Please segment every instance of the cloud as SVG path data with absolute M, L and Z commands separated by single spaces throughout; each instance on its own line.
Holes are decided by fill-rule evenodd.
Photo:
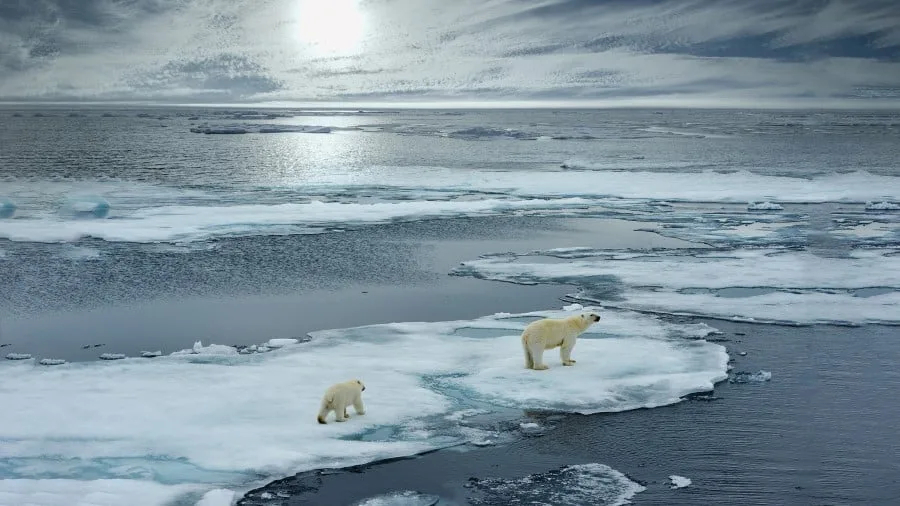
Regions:
M 248 101 L 445 100 L 606 100 L 642 98 L 748 104 L 798 100 L 823 106 L 853 100 L 897 100 L 900 88 L 900 7 L 892 0 L 825 1 L 757 0 L 339 0 L 37 0 L 0 3 L 0 100 L 133 100 L 237 102 Z

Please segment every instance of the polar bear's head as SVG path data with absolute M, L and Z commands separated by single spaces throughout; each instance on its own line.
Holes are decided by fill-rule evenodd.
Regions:
M 601 318 L 600 316 L 595 313 L 582 313 L 581 318 L 589 325 L 593 323 L 598 322 Z
M 358 379 L 355 380 L 355 384 L 356 383 L 361 387 L 361 391 L 365 391 L 366 388 L 362 381 Z

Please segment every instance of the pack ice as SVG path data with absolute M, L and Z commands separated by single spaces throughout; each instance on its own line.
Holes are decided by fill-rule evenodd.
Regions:
M 655 407 L 679 402 L 685 394 L 711 390 L 716 382 L 727 379 L 727 354 L 722 346 L 700 339 L 716 330 L 703 324 L 675 324 L 634 312 L 586 307 L 603 313 L 604 321 L 585 332 L 575 348 L 576 367 L 563 367 L 548 353 L 549 370 L 537 373 L 525 369 L 518 336 L 525 324 L 539 317 L 571 315 L 567 310 L 495 315 L 467 321 L 395 323 L 312 333 L 310 342 L 277 341 L 280 346 L 265 354 L 222 353 L 222 346 L 200 346 L 152 359 L 134 358 L 40 367 L 31 360 L 2 362 L 0 392 L 5 407 L 0 412 L 0 504 L 193 504 L 242 493 L 269 480 L 312 469 L 346 466 L 484 438 L 495 428 L 478 429 L 461 424 L 474 412 L 520 417 L 523 408 L 591 413 Z M 315 416 L 320 397 L 329 384 L 357 377 L 365 380 L 367 413 L 343 423 L 316 424 Z

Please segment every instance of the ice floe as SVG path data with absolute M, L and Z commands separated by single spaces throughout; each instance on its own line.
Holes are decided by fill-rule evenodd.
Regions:
M 686 334 L 700 335 L 715 330 L 707 326 L 670 323 L 656 317 L 625 311 L 603 310 L 604 323 L 584 335 L 573 352 L 579 365 L 565 368 L 548 355 L 549 370 L 537 375 L 524 369 L 518 336 L 529 320 L 569 313 L 558 310 L 450 322 L 407 322 L 316 332 L 308 342 L 277 341 L 282 346 L 264 354 L 239 355 L 234 347 L 197 343 L 190 349 L 149 360 L 139 358 L 62 364 L 56 367 L 39 367 L 25 362 L 0 364 L 5 395 L 0 417 L 0 437 L 5 443 L 0 462 L 0 493 L 17 505 L 60 480 L 60 491 L 72 505 L 111 485 L 117 488 L 112 498 L 134 494 L 147 504 L 196 501 L 217 488 L 240 493 L 267 480 L 316 468 L 339 467 L 404 455 L 470 440 L 482 444 L 498 435 L 465 422 L 471 415 L 487 412 L 499 417 L 526 408 L 588 413 L 652 407 L 679 402 L 685 394 L 711 390 L 714 384 L 727 378 L 727 354 L 722 346 L 701 340 L 682 339 Z M 330 383 L 356 377 L 365 380 L 367 413 L 340 424 L 317 425 L 314 417 L 322 393 Z M 597 480 L 605 486 L 626 484 L 606 469 L 579 471 L 575 468 L 561 477 Z M 61 412 L 68 420 L 58 424 Z
M 674 475 L 669 476 L 672 489 L 676 489 L 688 487 L 692 484 L 692 480 L 688 478 L 682 476 Z
M 6 198 L 0 197 L 0 219 L 8 218 L 12 218 L 15 214 L 17 207 L 10 199 Z

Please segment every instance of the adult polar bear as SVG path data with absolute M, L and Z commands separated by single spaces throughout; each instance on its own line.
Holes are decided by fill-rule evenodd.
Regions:
M 364 415 L 365 411 L 361 396 L 363 390 L 365 390 L 365 386 L 359 379 L 355 379 L 332 385 L 328 388 L 323 396 L 319 412 L 317 418 L 318 423 L 322 424 L 326 423 L 326 418 L 331 411 L 335 411 L 335 421 L 342 422 L 349 418 L 347 411 L 347 407 L 352 404 L 357 414 Z
M 545 370 L 549 368 L 542 361 L 543 351 L 559 347 L 562 364 L 566 366 L 574 365 L 576 361 L 571 359 L 571 353 L 578 336 L 594 323 L 600 320 L 600 316 L 595 313 L 584 313 L 564 318 L 546 318 L 535 321 L 526 326 L 521 336 L 521 340 L 525 355 L 526 369 Z

